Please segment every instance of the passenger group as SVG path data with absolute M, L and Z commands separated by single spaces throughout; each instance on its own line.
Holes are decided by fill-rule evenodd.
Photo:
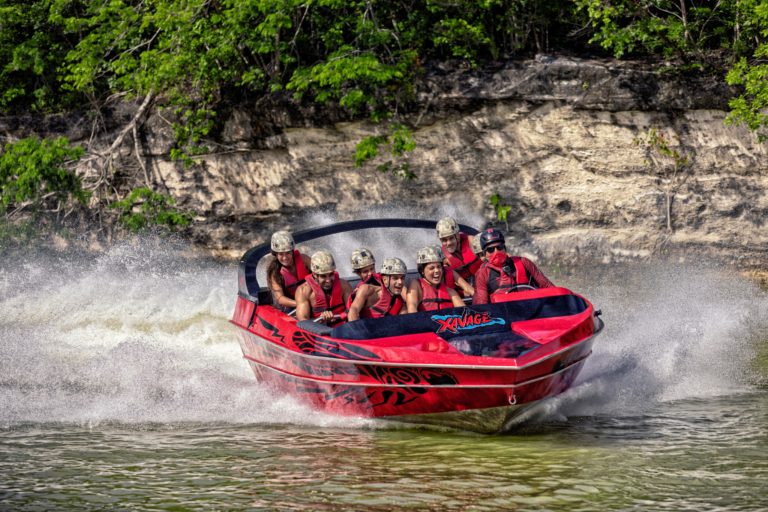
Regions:
M 288 231 L 276 231 L 271 238 L 272 259 L 267 269 L 267 277 L 274 304 L 285 311 L 294 310 L 298 320 L 314 319 L 320 323 L 331 324 L 346 316 L 349 321 L 365 318 L 374 318 L 463 306 L 465 298 L 471 297 L 472 304 L 486 304 L 493 301 L 492 296 L 527 288 L 544 288 L 554 286 L 530 259 L 507 254 L 504 235 L 496 229 L 488 229 L 473 237 L 461 232 L 455 219 L 446 217 L 437 222 L 436 231 L 441 244 L 427 246 L 417 250 L 416 259 L 419 277 L 406 284 L 407 267 L 403 260 L 395 257 L 383 259 L 379 272 L 375 271 L 376 262 L 372 251 L 364 247 L 354 250 L 350 258 L 352 269 L 360 280 L 354 289 L 347 281 L 339 277 L 333 255 L 325 250 L 315 252 L 310 258 L 296 250 L 293 238 Z

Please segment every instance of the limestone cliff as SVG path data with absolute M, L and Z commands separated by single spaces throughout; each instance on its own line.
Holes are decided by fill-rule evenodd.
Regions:
M 254 243 L 265 240 L 273 229 L 306 227 L 305 213 L 325 209 L 342 219 L 370 215 L 371 208 L 386 205 L 431 216 L 443 211 L 466 212 L 465 219 L 496 221 L 488 198 L 496 192 L 511 208 L 508 227 L 517 249 L 545 259 L 616 261 L 670 252 L 691 258 L 707 255 L 746 266 L 765 266 L 768 261 L 768 179 L 766 149 L 746 128 L 724 125 L 730 91 L 720 82 L 660 66 L 543 57 L 531 61 L 510 63 L 485 71 L 435 69 L 425 76 L 418 103 L 410 118 L 418 148 L 407 159 L 418 179 L 407 182 L 369 169 L 354 168 L 352 157 L 356 142 L 378 128 L 366 122 L 343 120 L 322 123 L 306 113 L 277 108 L 266 111 L 245 106 L 232 110 L 223 125 L 217 151 L 201 158 L 199 164 L 187 169 L 167 158 L 171 141 L 165 121 L 153 115 L 144 126 L 143 147 L 152 179 L 171 193 L 181 205 L 201 214 L 191 232 L 193 239 L 218 253 L 237 256 Z M 689 157 L 690 166 L 671 179 L 669 172 L 654 171 L 638 138 L 652 129 L 668 136 L 673 149 Z M 672 204 L 667 220 L 667 198 Z

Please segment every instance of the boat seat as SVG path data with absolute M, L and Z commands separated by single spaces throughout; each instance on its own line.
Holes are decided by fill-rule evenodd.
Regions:
M 333 327 L 327 325 L 322 323 L 311 320 L 302 320 L 296 323 L 298 328 L 311 332 L 318 335 L 330 335 L 332 331 Z

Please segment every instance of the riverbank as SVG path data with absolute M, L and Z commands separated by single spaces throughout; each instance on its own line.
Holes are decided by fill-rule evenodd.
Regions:
M 286 97 L 281 103 L 234 105 L 207 142 L 211 152 L 196 156 L 191 166 L 170 158 L 174 137 L 165 115 L 152 112 L 137 130 L 139 140 L 122 155 L 137 173 L 123 179 L 144 183 L 174 199 L 176 206 L 194 216 L 192 224 L 178 233 L 216 258 L 236 259 L 250 246 L 266 241 L 275 229 L 298 230 L 328 222 L 378 216 L 433 218 L 448 214 L 479 228 L 491 225 L 503 228 L 515 241 L 515 250 L 549 261 L 604 262 L 642 261 L 654 258 L 712 258 L 739 269 L 768 268 L 768 233 L 762 224 L 768 216 L 768 152 L 745 127 L 725 125 L 726 101 L 730 93 L 721 78 L 678 72 L 660 63 L 643 63 L 540 55 L 535 59 L 506 62 L 492 69 L 434 68 L 425 76 L 413 112 L 406 114 L 417 147 L 400 158 L 417 177 L 409 181 L 374 169 L 391 157 L 382 152 L 369 166 L 358 168 L 354 162 L 355 145 L 364 137 L 381 133 L 382 127 L 363 120 L 303 109 Z M 10 138 L 34 133 L 45 136 L 65 135 L 74 143 L 90 143 L 89 152 L 97 154 L 116 138 L 112 132 L 91 141 L 86 119 L 27 123 L 1 118 L 0 125 Z M 95 246 L 107 244 L 116 230 L 101 216 L 98 231 L 82 225 L 72 236 Z M 117 130 L 142 107 L 137 103 L 122 103 L 113 109 L 110 126 Z M 76 170 L 87 181 L 98 181 L 102 171 L 90 159 Z M 683 160 L 669 159 L 659 142 Z

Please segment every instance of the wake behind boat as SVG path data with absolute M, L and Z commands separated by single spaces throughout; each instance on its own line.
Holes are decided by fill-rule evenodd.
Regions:
M 241 348 L 257 379 L 326 413 L 391 419 L 415 423 L 438 425 L 487 433 L 501 432 L 519 414 L 537 401 L 560 394 L 571 386 L 591 352 L 593 340 L 604 326 L 593 306 L 583 297 L 561 287 L 517 291 L 503 295 L 490 304 L 472 305 L 468 298 L 466 306 L 378 318 L 363 318 L 331 327 L 308 320 L 301 321 L 272 304 L 272 295 L 266 287 L 260 287 L 255 273 L 259 262 L 271 250 L 268 243 L 249 250 L 240 260 L 238 296 L 232 323 L 238 327 Z M 435 221 L 400 219 L 381 219 L 343 222 L 294 234 L 297 243 L 348 231 L 383 228 L 434 229 Z M 478 230 L 462 225 L 462 231 L 474 235 Z M 418 277 L 417 273 L 409 270 L 408 277 Z

